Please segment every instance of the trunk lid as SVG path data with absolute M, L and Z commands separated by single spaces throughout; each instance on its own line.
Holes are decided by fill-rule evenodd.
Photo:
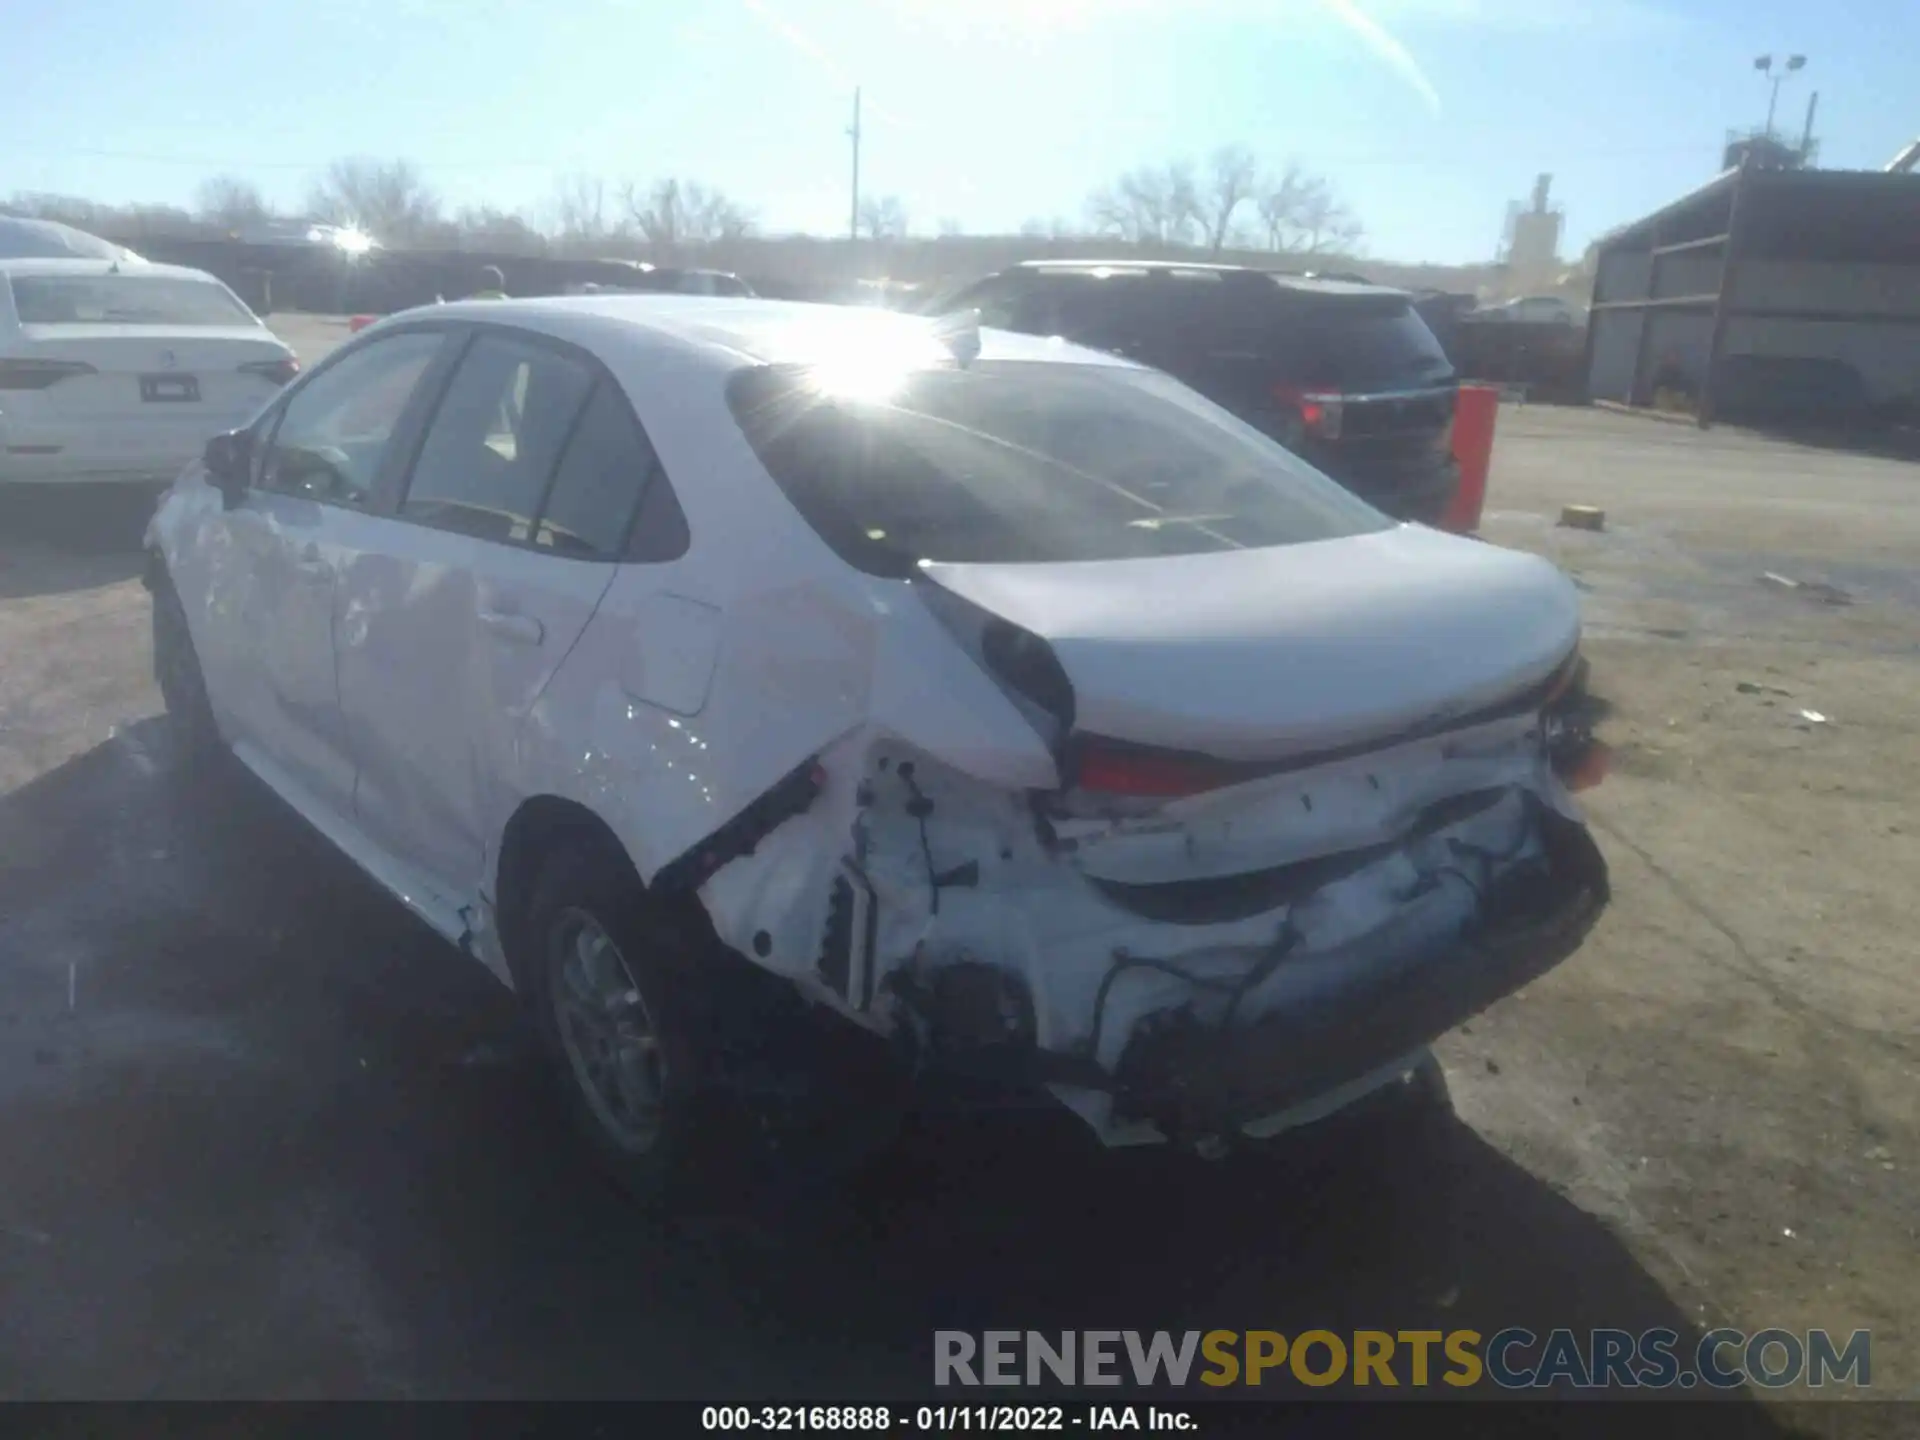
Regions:
M 169 330 L 151 326 L 62 324 L 21 326 L 21 341 L 10 353 L 20 358 L 77 362 L 91 366 L 96 373 L 73 375 L 38 392 L 46 418 L 78 420 L 141 418 L 153 423 L 176 424 L 206 416 L 242 421 L 278 389 L 273 379 L 241 370 L 242 365 L 288 359 L 290 351 L 261 326 L 198 327 Z M 155 393 L 193 398 L 143 399 L 142 377 L 173 381 Z
M 1075 733 L 1230 760 L 1267 761 L 1390 739 L 1495 705 L 1552 675 L 1578 643 L 1578 594 L 1557 568 L 1539 558 L 1411 525 L 1364 535 L 1285 547 L 1161 558 L 1055 564 L 926 564 L 927 580 L 1048 642 L 1073 689 Z

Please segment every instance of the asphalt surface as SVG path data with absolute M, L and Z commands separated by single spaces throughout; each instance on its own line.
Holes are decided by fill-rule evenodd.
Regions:
M 1528 1140 L 1560 1094 L 1557 1062 L 1605 1044 L 1522 997 L 1475 1028 L 1512 1037 L 1508 1076 L 1472 1036 L 1446 1055 L 1467 1122 L 1420 1132 L 1367 1124 L 1219 1163 L 1162 1152 L 1103 1154 L 1069 1122 L 928 1118 L 826 1200 L 773 1182 L 664 1217 L 641 1212 L 606 1184 L 574 1141 L 508 994 L 408 916 L 247 777 L 185 771 L 169 747 L 150 677 L 136 542 L 144 501 L 97 495 L 70 504 L 0 495 L 0 1158 L 0 1398 L 446 1397 L 926 1398 L 935 1329 L 1334 1329 L 1669 1328 L 1694 1336 L 1714 1314 L 1581 1174 Z M 1629 1168 L 1639 1139 L 1608 1135 Z M 1553 1110 L 1557 1138 L 1582 1112 Z

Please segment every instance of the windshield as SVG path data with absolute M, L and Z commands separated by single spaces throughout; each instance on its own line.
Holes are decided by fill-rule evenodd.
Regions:
M 771 476 L 810 524 L 849 562 L 873 574 L 905 575 L 920 561 L 1033 563 L 1112 560 L 1297 544 L 1385 529 L 1387 519 L 1274 443 L 1165 375 L 1130 368 L 1039 362 L 988 362 L 972 368 L 921 371 L 885 400 L 838 398 L 820 391 L 805 368 L 780 366 L 745 371 L 729 389 L 732 411 Z
M 232 295 L 218 284 L 188 278 L 121 274 L 89 276 L 52 276 L 16 275 L 9 281 L 19 322 L 32 325 L 67 325 L 96 324 L 198 327 L 230 327 L 256 324 L 254 316 Z

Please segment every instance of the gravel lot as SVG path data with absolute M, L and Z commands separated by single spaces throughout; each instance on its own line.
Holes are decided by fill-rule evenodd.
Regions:
M 1555 556 L 1588 591 L 1592 654 L 1617 768 L 1590 805 L 1617 884 L 1614 907 L 1581 955 L 1445 1044 L 1464 1127 L 1453 1150 L 1458 1216 L 1435 1216 L 1431 1177 L 1363 1140 L 1319 1142 L 1282 1165 L 1097 1154 L 1069 1127 L 927 1121 L 850 1194 L 833 1225 L 788 1221 L 781 1194 L 741 1194 L 696 1220 L 650 1220 L 609 1193 L 565 1137 L 507 998 L 252 785 L 188 781 L 170 759 L 148 670 L 148 601 L 137 581 L 140 502 L 0 495 L 0 1296 L 0 1397 L 906 1396 L 926 1387 L 932 1328 L 1334 1328 L 1872 1328 L 1875 1392 L 1920 1397 L 1920 1011 L 1912 877 L 1920 871 L 1920 471 L 1900 462 L 1600 413 L 1531 408 L 1502 413 L 1487 536 Z M 345 326 L 289 317 L 284 331 L 310 362 Z M 1847 606 L 1760 582 L 1766 571 L 1844 587 Z M 1605 506 L 1603 535 L 1553 527 L 1566 502 Z M 1842 1406 L 1794 1421 L 1833 1430 Z

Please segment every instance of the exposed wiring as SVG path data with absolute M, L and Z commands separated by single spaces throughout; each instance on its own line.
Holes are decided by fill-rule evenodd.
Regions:
M 896 773 L 911 793 L 912 799 L 907 807 L 908 813 L 916 820 L 920 845 L 929 884 L 931 914 L 939 915 L 941 884 L 932 856 L 927 820 L 934 806 L 915 782 L 910 761 L 898 766 Z
M 1093 1023 L 1087 1046 L 1088 1055 L 1097 1063 L 1103 1027 L 1105 1006 L 1114 983 L 1121 974 L 1133 969 L 1148 969 L 1173 976 L 1198 989 L 1214 989 L 1231 993 L 1239 982 L 1195 975 L 1169 962 L 1158 959 L 1121 954 L 1117 956 L 1098 987 L 1093 1006 Z
M 1213 1030 L 1224 1035 L 1233 1025 L 1244 997 L 1266 980 L 1293 953 L 1302 938 L 1290 908 L 1272 946 L 1237 980 L 1197 976 L 1169 962 L 1143 957 L 1119 955 L 1102 980 L 1095 996 L 1088 1053 L 1097 1063 L 1107 1001 L 1116 978 L 1130 969 L 1145 968 L 1172 975 L 1197 988 L 1226 992 L 1228 999 L 1226 1008 Z M 1455 876 L 1472 892 L 1476 906 L 1484 901 L 1495 867 L 1518 859 L 1534 833 L 1534 802 L 1529 795 L 1525 820 L 1514 843 L 1501 852 L 1451 837 L 1444 842 L 1451 854 L 1478 860 L 1478 878 L 1456 863 L 1439 866 L 1422 876 L 1421 894 L 1448 875 Z
M 1283 923 L 1281 932 L 1267 952 L 1249 969 L 1232 991 L 1226 1011 L 1216 1028 L 1223 1033 L 1231 1027 L 1244 996 L 1271 975 L 1293 950 L 1301 937 L 1293 921 L 1293 913 L 1291 907 Z

